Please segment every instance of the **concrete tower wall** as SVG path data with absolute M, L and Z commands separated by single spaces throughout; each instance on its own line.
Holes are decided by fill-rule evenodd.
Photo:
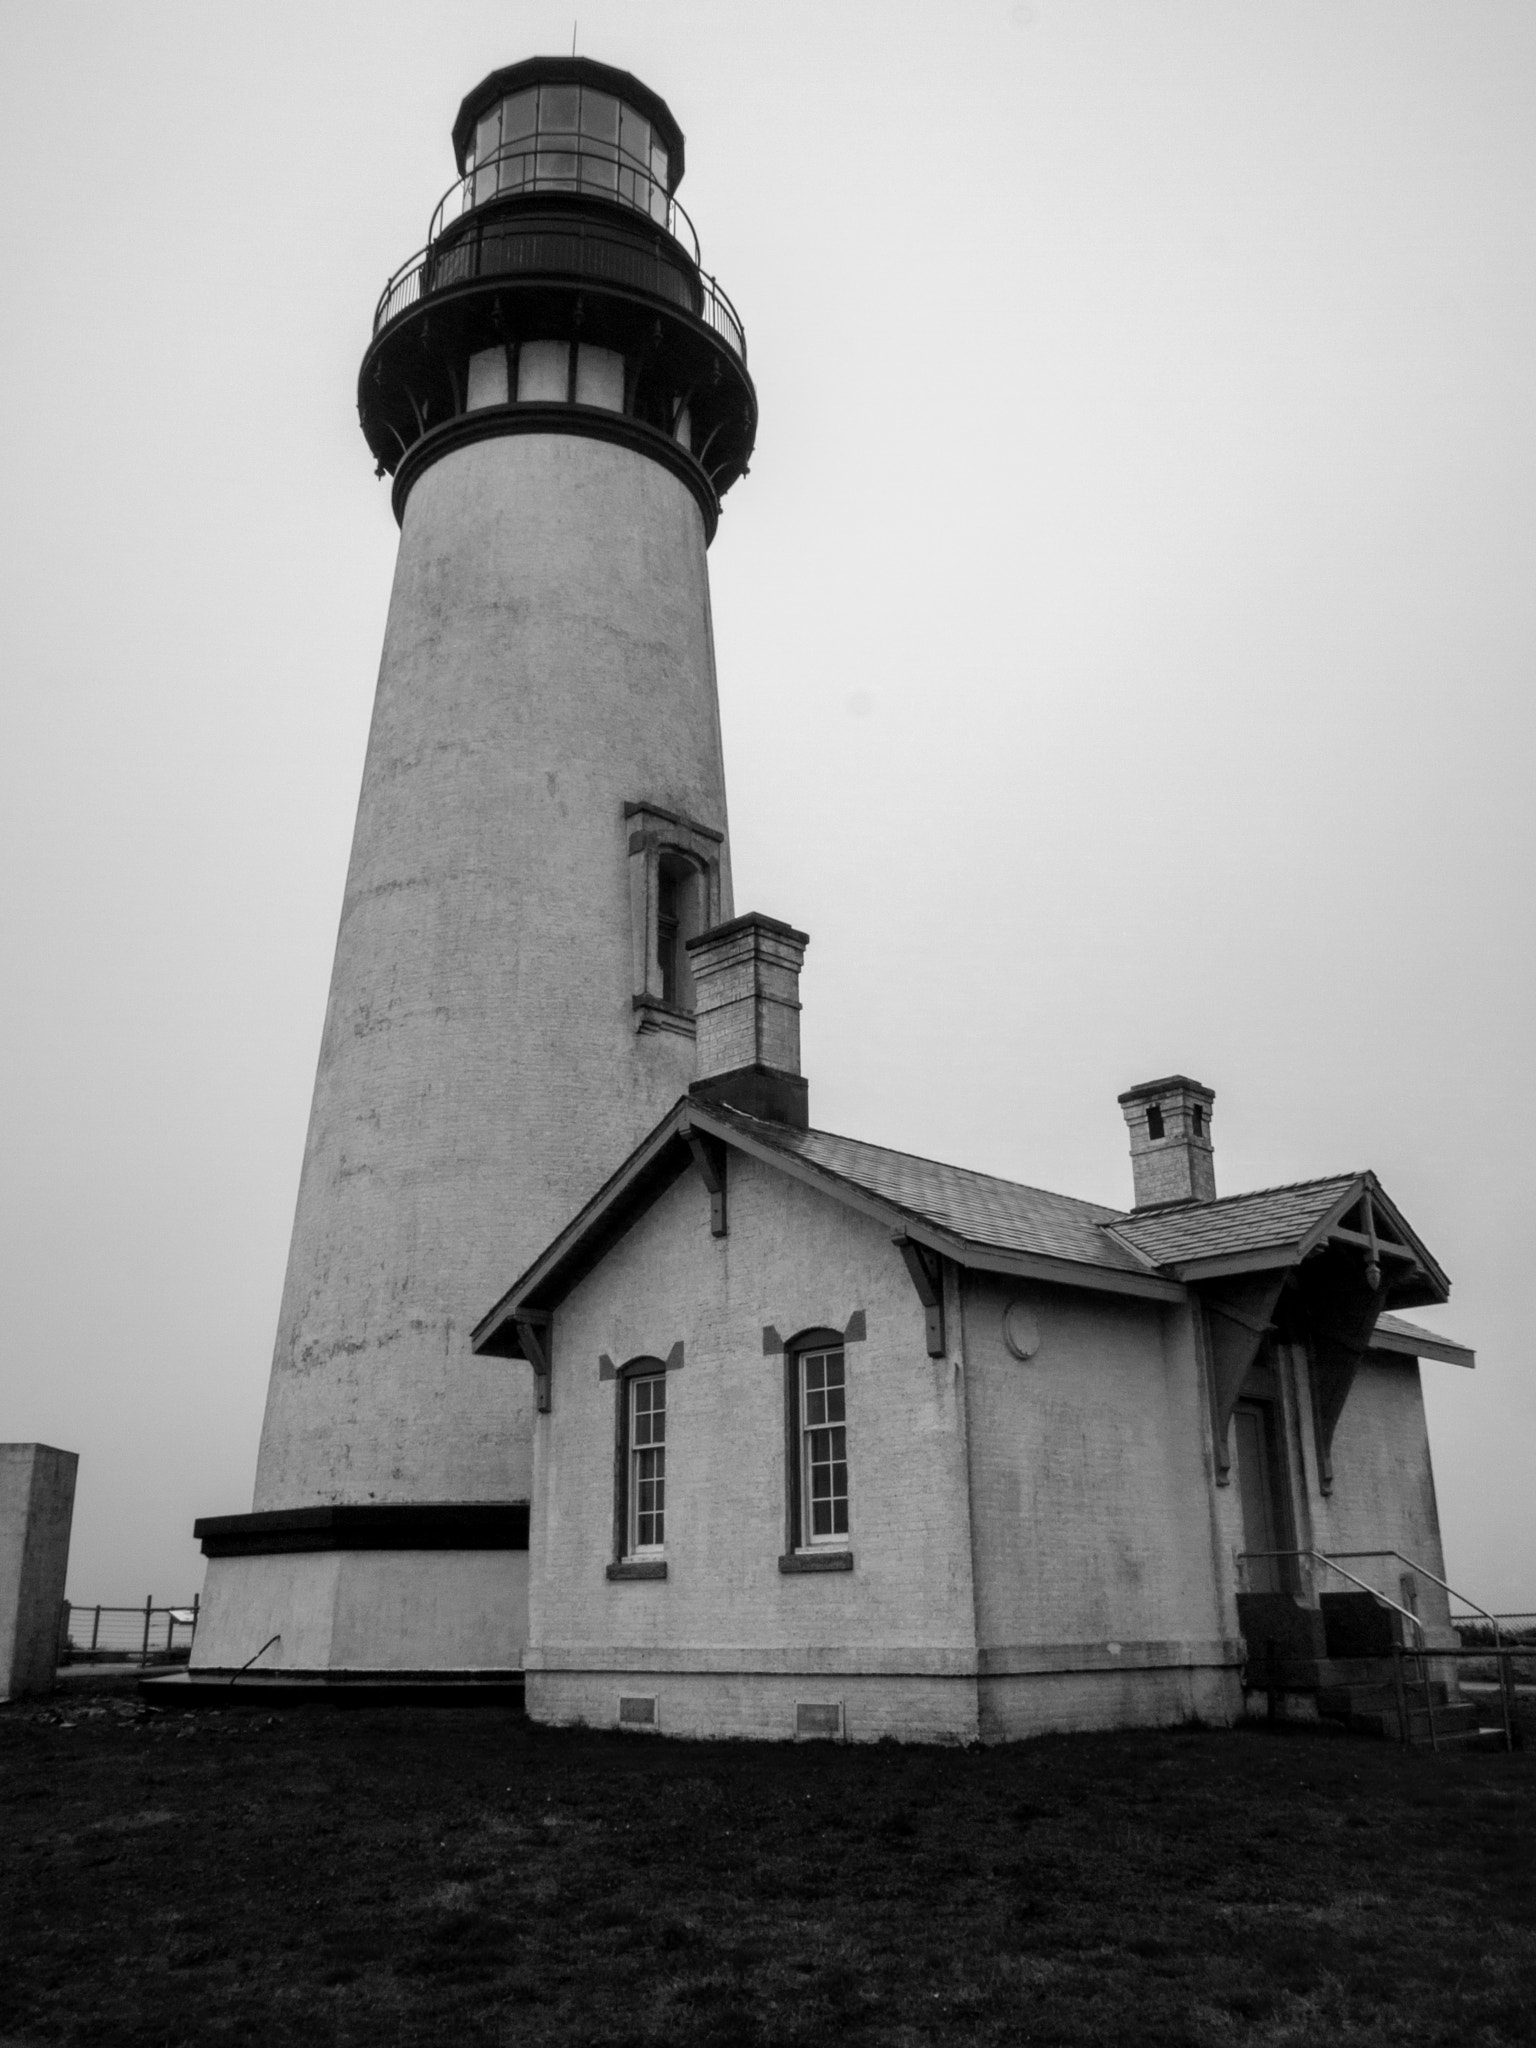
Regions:
M 685 1036 L 635 1031 L 626 801 L 649 800 L 724 831 L 725 799 L 702 517 L 682 482 L 640 454 L 594 439 L 527 435 L 483 440 L 450 454 L 423 474 L 407 502 L 307 1144 L 255 1489 L 258 1511 L 317 1503 L 527 1499 L 530 1482 L 529 1376 L 471 1356 L 466 1333 L 500 1290 L 689 1083 L 693 1048 Z
M 463 445 L 424 470 L 407 500 L 284 1289 L 255 1487 L 254 1509 L 526 1501 L 531 1489 L 531 1382 L 526 1370 L 473 1356 L 467 1333 L 501 1290 L 689 1084 L 694 1046 L 688 1031 L 638 1029 L 628 802 L 676 813 L 724 834 L 726 811 L 702 512 L 674 473 L 632 449 L 572 434 L 518 434 Z M 334 1551 L 211 1558 L 194 1666 L 238 1666 L 280 1632 L 259 1667 L 429 1669 L 516 1666 L 526 1621 L 526 1555 L 392 1551 L 340 1563 Z M 729 854 L 720 843 L 719 899 L 730 915 Z

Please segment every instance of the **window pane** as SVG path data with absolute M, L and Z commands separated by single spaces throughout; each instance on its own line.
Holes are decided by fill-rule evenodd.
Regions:
M 541 137 L 553 134 L 574 136 L 578 129 L 578 110 L 579 88 L 572 85 L 545 85 L 540 90 L 539 128 Z
M 834 1540 L 848 1535 L 848 1488 L 845 1413 L 845 1360 L 841 1350 L 803 1354 L 800 1365 L 801 1418 L 806 1541 Z
M 649 162 L 650 140 L 650 125 L 647 119 L 627 105 L 622 105 L 621 110 L 620 146 L 624 154 L 643 166 Z
M 619 102 L 613 96 L 584 88 L 581 97 L 580 127 L 583 135 L 611 143 L 617 143 L 619 126 Z
M 502 137 L 505 142 L 516 143 L 532 136 L 535 130 L 537 109 L 537 89 L 529 89 L 505 100 L 502 104 Z
M 581 189 L 611 195 L 616 191 L 618 169 L 616 159 L 610 155 L 597 153 L 597 149 L 589 146 L 583 150 L 580 160 Z
M 575 189 L 577 181 L 577 159 L 574 153 L 558 152 L 541 149 L 537 159 L 537 180 L 539 185 L 559 189 Z
M 493 109 L 482 117 L 476 127 L 474 148 L 476 163 L 482 164 L 495 154 L 500 139 L 499 126 L 499 109 Z
M 653 176 L 661 186 L 666 187 L 668 172 L 668 152 L 660 142 L 653 142 L 650 154 L 650 166 Z

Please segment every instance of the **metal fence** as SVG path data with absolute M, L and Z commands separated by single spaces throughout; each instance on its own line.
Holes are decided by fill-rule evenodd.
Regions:
M 157 1606 L 149 1596 L 141 1606 L 86 1605 L 65 1601 L 61 1607 L 59 1638 L 59 1663 L 110 1662 L 149 1665 L 179 1663 L 188 1660 L 198 1620 L 199 1596 L 195 1594 L 189 1606 Z

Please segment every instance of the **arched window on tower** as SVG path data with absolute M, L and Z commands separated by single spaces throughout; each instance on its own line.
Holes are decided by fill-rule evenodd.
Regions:
M 636 987 L 633 999 L 637 1030 L 693 1031 L 694 990 L 686 943 L 722 919 L 720 856 L 723 835 L 708 826 L 650 804 L 628 804 L 629 858 Z

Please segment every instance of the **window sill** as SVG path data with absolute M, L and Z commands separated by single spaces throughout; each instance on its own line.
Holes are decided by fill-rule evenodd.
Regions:
M 627 1560 L 608 1564 L 606 1574 L 609 1581 L 628 1580 L 665 1580 L 668 1576 L 668 1566 L 666 1560 Z
M 830 1548 L 825 1550 L 813 1550 L 784 1554 L 779 1559 L 779 1571 L 784 1574 L 835 1572 L 848 1572 L 854 1569 L 854 1558 L 851 1550 Z
M 694 1013 L 646 995 L 635 995 L 631 998 L 636 1020 L 635 1027 L 637 1032 L 656 1031 L 669 1031 L 692 1038 L 696 1036 L 696 1021 Z

